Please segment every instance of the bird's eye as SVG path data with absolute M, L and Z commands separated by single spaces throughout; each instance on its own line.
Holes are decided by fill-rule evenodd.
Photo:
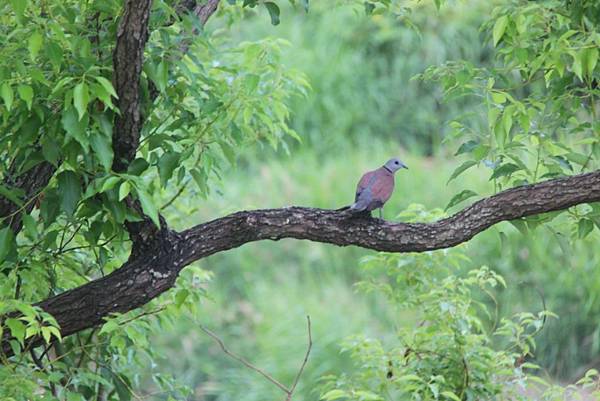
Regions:
M 398 165 L 400 163 L 397 161 L 395 161 L 395 164 Z

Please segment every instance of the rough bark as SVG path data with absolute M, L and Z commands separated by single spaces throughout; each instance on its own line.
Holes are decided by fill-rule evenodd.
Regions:
M 220 0 L 208 0 L 205 4 L 201 5 L 196 5 L 193 10 L 194 14 L 198 17 L 202 26 L 206 24 L 207 21 L 213 13 L 217 10 Z
M 53 315 L 61 327 L 62 336 L 66 336 L 100 324 L 107 315 L 114 312 L 126 312 L 139 307 L 173 286 L 177 275 L 186 265 L 213 254 L 235 248 L 250 242 L 291 238 L 348 246 L 352 245 L 379 251 L 398 252 L 420 252 L 451 247 L 466 241 L 496 223 L 568 208 L 575 205 L 600 201 L 600 171 L 551 180 L 532 185 L 513 188 L 479 201 L 448 218 L 432 223 L 412 223 L 390 222 L 365 216 L 356 217 L 346 211 L 328 210 L 304 207 L 292 207 L 238 212 L 191 228 L 179 233 L 164 229 L 150 244 L 145 253 L 131 259 L 119 269 L 107 276 L 43 301 L 37 305 Z M 3 352 L 11 353 L 5 342 Z
M 121 113 L 116 118 L 113 133 L 113 144 L 114 156 L 113 169 L 118 172 L 125 171 L 130 163 L 134 158 L 138 147 L 141 127 L 139 82 L 143 63 L 143 55 L 146 42 L 148 38 L 148 26 L 152 0 L 127 0 L 124 7 L 124 11 L 117 32 L 116 46 L 113 55 L 114 77 L 115 88 L 118 96 L 118 107 Z
M 100 323 L 105 314 L 117 311 L 126 311 L 143 304 L 171 286 L 176 275 L 169 270 L 150 270 L 152 275 L 148 277 L 148 262 L 157 263 L 157 269 L 172 267 L 172 247 L 178 234 L 168 229 L 162 217 L 160 230 L 148 218 L 144 217 L 143 221 L 126 225 L 133 243 L 129 261 L 120 269 L 108 277 L 88 283 L 83 292 L 73 290 L 38 304 L 44 309 L 54 311 L 65 336 Z M 118 97 L 119 116 L 115 119 L 113 133 L 113 169 L 118 172 L 125 171 L 136 155 L 143 123 L 140 113 L 140 79 L 143 63 L 144 50 L 149 34 L 148 29 L 152 0 L 126 0 L 117 32 L 116 44 L 113 54 L 114 84 Z M 5 187 L 23 189 L 25 200 L 30 200 L 45 188 L 56 170 L 56 166 L 43 162 L 19 176 L 11 168 L 4 180 Z M 195 0 L 182 0 L 178 12 L 193 12 L 203 26 L 218 7 L 219 0 L 209 0 L 200 6 Z M 30 202 L 22 209 L 8 199 L 0 196 L 0 218 L 11 216 L 10 225 L 15 233 L 21 229 L 21 213 L 30 211 L 35 202 Z M 8 344 L 9 335 L 5 330 L 1 347 L 6 356 L 12 353 Z M 141 214 L 141 207 L 138 201 L 127 198 L 128 207 L 135 209 Z M 117 291 L 106 298 L 106 288 Z M 31 340 L 34 345 L 40 343 L 40 338 Z M 136 281 L 129 281 L 133 276 Z M 148 285 L 151 278 L 153 285 Z
M 140 79 L 143 63 L 144 48 L 149 34 L 148 29 L 152 0 L 128 0 L 118 29 L 116 45 L 113 56 L 113 60 L 115 75 L 115 88 L 119 97 L 118 104 L 121 113 L 115 120 L 113 135 L 113 150 L 114 156 L 113 169 L 118 172 L 125 171 L 135 156 L 139 143 L 142 126 L 140 111 Z M 144 216 L 143 221 L 132 223 L 127 223 L 126 227 L 133 244 L 130 258 L 134 259 L 147 251 L 148 245 L 153 242 L 154 237 L 164 235 L 149 218 Z M 176 8 L 179 14 L 190 12 L 197 16 L 202 26 L 206 23 L 208 19 L 216 10 L 220 0 L 209 0 L 204 4 L 200 5 L 195 1 L 185 0 Z M 135 210 L 139 214 L 143 216 L 142 208 L 139 201 L 130 197 L 126 200 L 128 207 Z M 155 99 L 158 93 L 154 85 L 150 83 L 151 100 Z M 162 230 L 168 230 L 163 218 L 160 217 Z M 181 50 L 184 54 L 187 50 L 187 46 Z

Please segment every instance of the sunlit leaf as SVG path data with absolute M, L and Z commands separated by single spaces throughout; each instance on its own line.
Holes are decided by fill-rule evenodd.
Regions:
M 0 87 L 0 95 L 1 95 L 5 105 L 8 111 L 9 110 L 10 111 L 14 99 L 14 95 L 11 87 L 8 83 L 4 82 Z
M 81 183 L 77 174 L 72 171 L 64 171 L 57 176 L 61 209 L 69 216 L 73 215 L 74 212 L 82 194 Z
M 160 227 L 160 223 L 159 219 L 158 210 L 151 196 L 143 189 L 137 188 L 138 200 L 139 198 L 144 213 L 152 220 L 157 227 Z
M 106 136 L 102 134 L 96 134 L 90 136 L 89 140 L 92 148 L 98 159 L 106 171 L 110 170 L 113 160 L 113 153 L 112 144 L 111 138 Z
M 17 91 L 19 95 L 19 96 L 26 104 L 28 109 L 31 110 L 33 97 L 34 93 L 32 87 L 28 85 L 20 85 L 17 87 Z
M 165 152 L 160 158 L 158 162 L 158 168 L 160 180 L 162 186 L 166 186 L 166 184 L 171 177 L 174 169 L 178 167 L 180 159 L 180 154 L 176 152 Z
M 456 205 L 470 198 L 479 195 L 475 192 L 470 190 L 463 190 L 452 198 L 445 208 L 445 210 L 447 210 Z
M 10 227 L 5 227 L 0 230 L 0 263 L 4 261 L 8 255 L 16 249 L 16 246 L 14 234 Z
M 89 94 L 88 87 L 85 82 L 81 82 L 76 85 L 73 91 L 73 97 L 74 105 L 79 115 L 79 121 L 83 117 L 87 110 L 87 106 L 90 99 Z
M 28 49 L 32 60 L 36 58 L 41 48 L 43 39 L 42 35 L 38 32 L 34 32 L 29 38 L 28 43 Z
M 86 115 L 83 119 L 79 119 L 77 115 L 77 111 L 72 107 L 63 112 L 61 120 L 63 126 L 68 135 L 75 139 L 76 141 L 80 143 L 85 150 L 87 150 L 89 146 L 89 142 L 88 138 L 86 134 L 86 130 L 88 123 L 88 119 Z
M 460 165 L 458 168 L 456 168 L 450 177 L 447 182 L 448 183 L 457 177 L 465 171 L 470 168 L 476 165 L 478 163 L 477 162 L 470 160 L 469 160 Z
M 498 18 L 494 24 L 493 31 L 493 43 L 495 47 L 502 38 L 506 30 L 506 28 L 508 24 L 508 16 L 504 15 Z

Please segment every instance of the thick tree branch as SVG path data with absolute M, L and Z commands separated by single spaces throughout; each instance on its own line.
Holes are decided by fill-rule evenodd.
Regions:
M 56 317 L 63 337 L 100 324 L 112 312 L 127 312 L 140 306 L 172 287 L 181 269 L 193 262 L 213 254 L 235 248 L 250 242 L 269 239 L 295 238 L 344 246 L 353 245 L 373 250 L 393 252 L 418 252 L 451 247 L 466 241 L 496 223 L 568 208 L 575 205 L 600 201 L 600 170 L 590 173 L 557 179 L 511 189 L 481 200 L 448 218 L 432 223 L 395 223 L 367 217 L 355 217 L 346 212 L 303 207 L 292 207 L 238 212 L 194 227 L 180 233 L 166 230 L 147 247 L 147 252 L 129 260 L 126 264 L 109 275 L 41 302 L 37 305 Z M 4 340 L 1 349 L 10 355 L 10 349 Z
M 125 171 L 134 157 L 139 144 L 139 138 L 142 124 L 140 113 L 140 93 L 139 86 L 145 45 L 148 38 L 148 26 L 152 0 L 126 0 L 124 10 L 118 27 L 116 45 L 113 55 L 114 77 L 115 88 L 118 96 L 118 107 L 120 111 L 120 115 L 116 117 L 113 134 L 113 144 L 114 156 L 113 169 L 118 172 Z
M 135 157 L 139 144 L 142 125 L 140 110 L 140 79 L 143 63 L 144 50 L 149 34 L 148 27 L 152 0 L 126 0 L 123 15 L 119 24 L 116 46 L 113 54 L 114 74 L 115 87 L 118 95 L 118 106 L 121 113 L 115 120 L 113 135 L 113 146 L 114 156 L 113 169 L 118 172 L 125 171 Z M 145 217 L 141 222 L 125 224 L 133 244 L 131 255 L 132 259 L 145 252 L 153 237 L 166 235 L 167 226 L 161 217 L 161 229 L 157 228 L 149 218 Z M 199 5 L 195 1 L 185 0 L 179 4 L 178 13 L 193 12 L 199 19 L 202 26 L 217 9 L 219 0 L 210 0 L 205 4 Z M 128 207 L 134 209 L 138 214 L 143 215 L 140 202 L 129 197 L 127 201 Z M 157 92 L 153 85 L 150 89 L 151 97 L 156 97 Z
M 198 17 L 202 26 L 204 26 L 212 14 L 217 10 L 220 0 L 207 0 L 205 4 L 200 5 L 196 5 L 193 10 L 194 14 Z

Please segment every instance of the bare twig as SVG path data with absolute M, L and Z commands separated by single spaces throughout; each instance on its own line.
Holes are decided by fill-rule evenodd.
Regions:
M 242 357 L 234 353 L 229 350 L 221 339 L 214 333 L 202 325 L 199 325 L 200 329 L 217 342 L 220 347 L 225 354 L 238 361 L 250 369 L 253 370 L 261 375 L 270 382 L 277 386 L 280 389 L 287 394 L 289 394 L 287 387 L 282 384 L 266 372 L 263 370 L 255 366 Z
M 307 315 L 308 339 L 308 345 L 306 353 L 302 363 L 292 385 L 289 389 L 262 369 L 255 366 L 242 357 L 230 351 L 219 337 L 214 333 L 202 325 L 199 325 L 200 329 L 217 342 L 220 347 L 225 354 L 238 361 L 248 368 L 258 373 L 285 393 L 286 393 L 286 401 L 291 401 L 293 395 L 300 378 L 307 363 L 312 347 L 312 337 L 310 316 Z
M 160 207 L 161 211 L 165 209 L 171 205 L 184 191 L 191 180 L 187 180 L 179 189 L 175 195 Z
M 295 378 L 292 386 L 289 391 L 286 401 L 290 401 L 294 392 L 305 367 L 307 363 L 312 347 L 312 342 L 311 323 L 310 316 L 308 315 L 306 316 L 307 320 L 308 341 L 308 345 L 304 359 L 300 368 Z
M 122 326 L 129 323 L 135 320 L 137 320 L 143 317 L 155 315 L 161 312 L 166 309 L 167 305 L 163 305 L 153 310 L 147 311 L 146 311 L 137 315 L 122 321 L 118 324 Z

